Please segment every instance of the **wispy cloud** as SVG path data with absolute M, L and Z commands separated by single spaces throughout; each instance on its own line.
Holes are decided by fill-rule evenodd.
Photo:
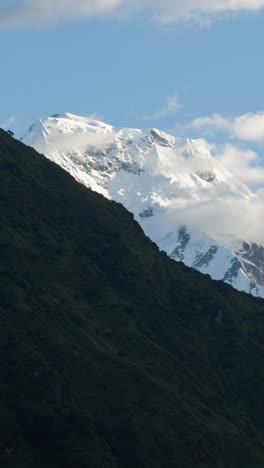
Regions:
M 16 117 L 13 115 L 10 116 L 6 118 L 1 121 L 0 122 L 0 128 L 4 128 L 2 129 L 7 130 L 16 125 L 17 121 Z
M 95 0 L 14 0 L 10 5 L 10 0 L 4 0 L 4 4 L 0 5 L 0 27 L 12 27 L 30 24 L 35 26 L 37 24 L 46 24 L 63 21 L 78 17 L 104 17 L 109 16 L 116 17 L 129 16 L 137 14 L 146 15 L 147 17 L 163 23 L 172 23 L 180 20 L 195 21 L 202 23 L 206 23 L 220 16 L 236 12 L 247 11 L 258 11 L 264 7 L 264 0 Z
M 151 113 L 148 113 L 142 116 L 141 116 L 139 120 L 144 121 L 149 121 L 153 120 L 162 119 L 174 114 L 183 108 L 183 107 L 177 94 L 175 94 L 175 95 L 167 97 L 166 104 L 159 109 Z
M 264 113 L 262 110 L 261 112 L 244 114 L 233 118 L 226 117 L 218 114 L 197 118 L 183 126 L 186 128 L 202 131 L 206 136 L 221 131 L 225 131 L 230 138 L 245 141 L 257 143 L 264 143 Z

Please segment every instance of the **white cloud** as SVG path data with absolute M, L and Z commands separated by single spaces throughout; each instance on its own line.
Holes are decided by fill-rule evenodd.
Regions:
M 76 150 L 76 148 L 80 149 L 87 150 L 87 148 L 99 151 L 104 149 L 105 147 L 109 147 L 113 142 L 113 135 L 111 131 L 104 131 L 106 132 L 94 133 L 90 133 L 64 134 L 49 137 L 49 145 L 55 147 L 61 151 L 69 151 L 73 153 L 73 155 Z M 45 142 L 35 146 L 38 152 L 45 153 L 47 147 Z M 28 141 L 27 144 L 31 144 Z
M 264 168 L 258 165 L 259 162 L 257 153 L 249 149 L 248 150 L 242 149 L 234 145 L 230 144 L 225 144 L 216 154 L 216 158 L 229 170 L 239 179 L 247 185 L 252 186 L 264 183 Z
M 152 120 L 165 118 L 177 112 L 182 109 L 182 105 L 178 96 L 179 95 L 175 95 L 168 97 L 165 105 L 159 109 L 151 113 L 144 115 L 139 119 L 143 121 L 148 121 Z
M 233 118 L 224 117 L 218 114 L 197 118 L 190 122 L 183 127 L 196 130 L 202 130 L 207 135 L 220 131 L 224 131 L 232 138 L 244 141 L 259 143 L 264 142 L 264 112 L 258 112 L 256 113 L 249 113 Z
M 212 115 L 203 117 L 199 117 L 197 118 L 185 125 L 186 128 L 190 128 L 192 129 L 199 130 L 203 129 L 206 134 L 210 134 L 213 130 L 213 132 L 217 130 L 224 130 L 230 132 L 231 128 L 232 125 L 230 120 L 218 114 L 214 114 Z
M 185 224 L 201 232 L 205 232 L 210 236 L 221 239 L 223 235 L 264 244 L 263 220 L 264 216 L 264 190 L 255 187 L 263 187 L 264 179 L 264 167 L 258 167 L 258 155 L 250 150 L 244 150 L 234 145 L 228 144 L 221 148 L 203 141 L 207 147 L 214 153 L 219 165 L 212 164 L 212 170 L 218 169 L 218 176 L 228 177 L 225 170 L 232 174 L 229 187 L 219 181 L 217 185 L 213 185 L 209 191 L 201 192 L 197 200 L 185 198 L 175 200 L 164 214 L 163 218 L 159 218 L 160 230 L 165 230 L 160 234 L 166 234 L 167 225 L 172 230 L 172 218 L 176 224 Z M 186 162 L 187 172 L 191 169 L 196 173 L 197 169 L 194 161 Z M 246 184 L 244 196 L 237 192 L 237 187 L 243 187 L 242 183 Z M 210 169 L 210 164 L 205 160 L 203 169 Z M 235 181 L 233 193 L 231 180 Z M 250 187 L 251 191 L 246 192 L 246 187 Z M 199 169 L 203 168 L 199 159 Z
M 166 213 L 168 219 L 168 223 L 174 218 L 178 223 L 185 224 L 192 227 L 201 232 L 205 232 L 214 238 L 225 236 L 231 236 L 252 242 L 264 243 L 263 225 L 264 207 L 264 191 L 260 190 L 251 197 L 247 198 L 232 198 L 218 193 L 212 194 L 211 199 L 194 202 L 186 202 L 181 210 L 173 208 Z M 166 220 L 159 219 L 160 223 L 166 225 Z
M 237 138 L 243 140 L 255 142 L 259 142 L 264 141 L 264 112 L 260 112 L 255 114 L 251 113 L 252 114 L 246 114 L 236 118 L 233 122 L 232 129 L 233 135 Z
M 256 11 L 264 8 L 264 0 L 95 0 L 14 0 L 10 5 L 10 0 L 4 0 L 4 4 L 0 6 L 0 27 L 11 27 L 24 24 L 49 23 L 61 21 L 75 17 L 83 17 L 126 16 L 137 14 L 143 14 L 152 19 L 167 23 L 174 22 L 180 20 L 188 20 L 202 22 L 210 21 L 216 15 L 231 14 L 235 12 L 246 11 Z

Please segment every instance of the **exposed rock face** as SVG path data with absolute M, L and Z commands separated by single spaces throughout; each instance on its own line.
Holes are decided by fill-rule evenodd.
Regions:
M 179 226 L 177 234 L 171 233 L 159 242 L 160 246 L 164 250 L 174 259 L 182 262 L 189 266 L 209 275 L 214 279 L 221 280 L 235 287 L 240 290 L 243 290 L 254 295 L 263 297 L 264 293 L 264 272 L 261 268 L 261 263 L 260 256 L 255 252 L 263 252 L 264 248 L 255 244 L 250 245 L 241 241 L 241 247 L 236 250 L 224 246 L 203 234 L 188 229 L 187 226 Z M 259 267 L 253 262 L 254 258 L 253 251 L 257 255 Z M 244 243 L 248 247 L 245 249 Z
M 186 226 L 180 226 L 178 233 L 178 244 L 179 244 L 170 255 L 172 259 L 183 261 L 184 259 L 184 252 L 191 238 Z

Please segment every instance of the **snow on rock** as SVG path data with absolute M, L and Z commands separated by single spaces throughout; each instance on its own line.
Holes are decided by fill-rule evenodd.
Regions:
M 66 113 L 53 115 L 32 125 L 22 140 L 26 144 L 33 147 L 66 170 L 79 182 L 104 195 L 121 203 L 132 212 L 147 234 L 153 240 L 174 259 L 205 273 L 218 280 L 223 280 L 236 288 L 264 298 L 264 247 L 256 244 L 214 233 L 195 229 L 184 221 L 184 209 L 188 203 L 193 205 L 198 212 L 205 201 L 224 194 L 231 199 L 249 199 L 254 196 L 247 187 L 242 183 L 214 157 L 201 141 L 174 137 L 156 129 L 124 129 L 116 128 L 89 117 L 81 117 Z

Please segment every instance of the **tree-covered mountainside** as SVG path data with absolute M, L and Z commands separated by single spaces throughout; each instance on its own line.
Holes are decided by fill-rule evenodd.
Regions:
M 170 259 L 147 238 L 130 213 L 121 206 L 81 186 L 59 167 L 0 130 L 0 447 L 0 465 L 8 468 L 264 468 L 264 302 L 236 291 Z

